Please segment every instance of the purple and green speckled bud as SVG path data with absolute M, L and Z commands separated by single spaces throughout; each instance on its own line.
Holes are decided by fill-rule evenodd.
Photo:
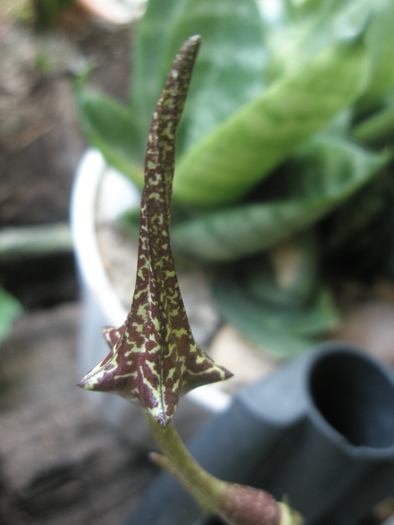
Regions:
M 276 501 L 272 495 L 262 490 L 247 486 L 229 483 L 226 483 L 224 488 L 216 502 L 216 510 L 226 521 L 232 525 L 302 525 L 302 519 L 300 515 L 292 509 L 285 503 Z
M 252 487 L 233 484 L 226 484 L 226 488 L 222 493 L 217 504 L 217 509 L 221 516 L 228 520 L 230 523 L 240 525 L 254 525 L 258 524 L 265 525 L 279 525 L 281 522 L 281 510 L 278 503 L 269 493 Z
M 130 311 L 124 324 L 119 328 L 105 328 L 104 333 L 111 350 L 107 357 L 81 380 L 78 385 L 86 389 L 116 393 L 131 400 L 140 402 L 158 422 L 165 426 L 169 423 L 176 410 L 179 396 L 197 387 L 229 378 L 232 374 L 214 361 L 196 344 L 191 331 L 178 283 L 170 243 L 170 212 L 175 159 L 175 137 L 189 85 L 192 71 L 200 44 L 200 36 L 193 36 L 184 44 L 174 61 L 154 113 L 149 136 L 145 161 L 145 182 L 142 196 L 137 273 L 134 295 Z

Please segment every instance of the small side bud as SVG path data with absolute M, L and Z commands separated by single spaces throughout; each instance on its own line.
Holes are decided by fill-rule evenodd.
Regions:
M 284 503 L 279 503 L 266 491 L 247 486 L 235 484 L 226 484 L 217 504 L 217 510 L 221 516 L 233 525 L 297 525 L 301 524 L 300 517 L 295 513 Z

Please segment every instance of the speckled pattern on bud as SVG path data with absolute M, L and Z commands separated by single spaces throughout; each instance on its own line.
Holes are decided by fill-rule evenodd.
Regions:
M 177 407 L 179 397 L 194 388 L 232 377 L 231 373 L 208 356 L 195 341 L 188 320 L 177 279 L 170 240 L 171 199 L 175 160 L 175 141 L 177 129 L 182 112 L 200 42 L 200 36 L 192 36 L 183 46 L 175 59 L 154 113 L 148 141 L 145 163 L 145 182 L 142 196 L 137 273 L 135 289 L 132 304 L 126 321 L 120 328 L 112 327 L 103 330 L 110 348 L 108 356 L 83 378 L 79 385 L 85 389 L 115 393 L 133 401 L 139 402 L 164 427 L 171 421 Z
M 226 484 L 226 488 L 222 493 L 218 504 L 217 509 L 224 518 L 234 525 L 280 525 L 281 512 L 280 507 L 274 498 L 268 493 L 262 490 L 247 486 L 235 484 Z

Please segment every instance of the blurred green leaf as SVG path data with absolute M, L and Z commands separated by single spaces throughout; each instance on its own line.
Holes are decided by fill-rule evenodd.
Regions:
M 250 296 L 262 301 L 271 303 L 279 307 L 304 308 L 309 302 L 317 289 L 318 277 L 319 247 L 317 243 L 316 236 L 312 230 L 307 231 L 284 242 L 269 251 L 258 256 L 242 264 L 243 274 L 243 286 Z
M 166 55 L 167 44 L 169 40 L 174 20 L 184 4 L 186 0 L 149 0 L 146 11 L 136 29 L 136 42 L 133 54 L 132 64 L 133 68 L 131 92 L 131 109 L 141 135 L 141 139 L 144 145 L 147 143 L 148 135 L 151 121 L 158 99 L 163 88 L 168 69 L 164 71 L 164 63 L 167 64 Z
M 178 135 L 177 148 L 179 158 L 194 143 L 200 139 L 242 106 L 259 95 L 265 86 L 265 68 L 267 59 L 264 43 L 262 23 L 254 0 L 186 0 L 172 28 L 164 70 L 167 71 L 180 45 L 192 34 L 201 34 L 203 44 L 195 68 Z
M 379 104 L 388 92 L 394 88 L 394 0 L 386 0 L 383 2 L 377 2 L 379 9 L 374 13 L 366 35 L 366 42 L 369 60 L 369 80 L 366 92 L 361 99 L 358 104 L 364 110 L 374 105 Z
M 175 247 L 184 253 L 206 261 L 217 262 L 236 260 L 265 250 L 316 222 L 334 208 L 343 202 L 368 182 L 386 165 L 390 158 L 388 153 L 371 153 L 351 143 L 329 137 L 323 136 L 312 140 L 285 165 L 282 174 L 277 173 L 267 181 L 266 194 L 267 201 L 247 203 L 226 209 L 208 213 L 172 226 L 172 240 Z
M 83 87 L 83 82 L 79 81 L 76 86 L 76 95 L 82 127 L 92 145 L 99 148 L 109 163 L 128 176 L 141 188 L 143 184 L 143 168 L 145 145 L 142 144 L 140 131 L 131 112 L 128 107 L 107 96 Z
M 369 72 L 365 90 L 356 104 L 358 112 L 365 112 L 382 102 L 385 96 L 394 87 L 394 41 L 394 0 L 309 0 L 301 2 L 289 0 L 284 0 L 285 8 L 280 11 L 279 23 L 266 25 L 269 34 L 267 39 L 272 57 L 271 74 L 274 78 L 284 74 L 288 74 L 297 69 L 318 51 L 340 39 L 353 38 L 364 33 L 364 41 L 368 51 Z
M 69 7 L 73 5 L 74 0 L 33 0 L 32 4 L 33 6 L 35 17 L 35 24 L 38 29 L 43 30 L 52 29 L 60 23 L 63 12 Z
M 262 9 L 265 28 L 267 33 L 267 41 L 271 58 L 270 62 L 270 78 L 277 79 L 284 75 L 289 75 L 296 71 L 323 49 L 340 41 L 361 37 L 365 30 L 369 19 L 374 11 L 383 0 L 314 0 L 303 2 L 293 2 L 289 0 L 279 3 L 281 8 L 277 10 L 275 22 L 272 22 L 270 13 L 271 9 Z
M 229 203 L 246 195 L 254 185 L 265 177 L 293 151 L 315 132 L 328 124 L 335 114 L 354 100 L 358 95 L 364 79 L 366 60 L 365 49 L 360 42 L 334 45 L 318 55 L 296 73 L 275 83 L 256 99 L 246 105 L 200 141 L 179 160 L 174 181 L 174 197 L 184 204 L 206 207 L 212 207 Z
M 19 302 L 10 294 L 0 287 L 0 343 L 9 332 L 15 319 L 20 315 L 22 311 L 22 307 Z
M 300 353 L 308 349 L 318 338 L 328 334 L 336 325 L 338 318 L 330 293 L 324 288 L 318 289 L 310 302 L 302 308 L 298 307 L 288 308 L 266 301 L 259 300 L 252 296 L 245 288 L 239 278 L 231 274 L 226 277 L 216 278 L 212 285 L 213 297 L 224 319 L 232 324 L 256 343 L 281 358 L 289 357 Z
M 261 20 L 254 0 L 199 0 L 173 0 L 164 3 L 160 0 L 150 0 L 147 10 L 138 27 L 138 35 L 133 64 L 133 81 L 131 109 L 109 98 L 80 87 L 77 92 L 84 130 L 92 144 L 100 148 L 109 162 L 135 180 L 139 177 L 139 166 L 143 164 L 143 155 L 152 116 L 168 70 L 180 46 L 191 34 L 202 34 L 203 44 L 193 75 L 192 82 L 178 134 L 177 149 L 178 154 L 212 129 L 244 104 L 260 94 L 264 86 L 265 66 L 266 59 L 265 55 Z
M 393 144 L 394 140 L 394 95 L 391 95 L 391 97 L 387 97 L 387 101 L 384 107 L 365 118 L 355 126 L 351 133 L 352 139 L 362 143 L 377 145 L 378 144 L 384 145 L 389 144 Z
M 194 142 L 213 128 L 246 102 L 258 95 L 264 86 L 265 66 L 266 61 L 261 20 L 254 0 L 198 0 L 174 0 L 164 3 L 160 0 L 150 0 L 146 13 L 140 23 L 136 51 L 134 55 L 134 68 L 132 98 L 132 108 L 142 132 L 142 139 L 146 140 L 152 115 L 168 70 L 176 53 L 184 41 L 193 34 L 200 34 L 204 42 L 196 64 L 178 136 L 177 150 L 179 154 Z

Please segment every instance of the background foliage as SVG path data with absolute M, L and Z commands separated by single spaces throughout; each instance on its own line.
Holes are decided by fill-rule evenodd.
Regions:
M 125 105 L 86 88 L 82 77 L 75 85 L 82 123 L 91 142 L 102 150 L 108 161 L 129 176 L 137 185 L 142 186 L 143 158 L 151 118 L 167 72 L 178 48 L 191 34 L 202 34 L 203 46 L 197 62 L 178 134 L 172 236 L 174 250 L 211 266 L 216 272 L 212 289 L 223 315 L 258 343 L 282 356 L 297 353 L 332 330 L 338 318 L 326 275 L 341 274 L 371 279 L 378 273 L 392 274 L 394 247 L 392 231 L 394 198 L 391 149 L 394 133 L 394 0 L 325 0 L 283 1 L 274 12 L 267 3 L 250 0 L 150 0 L 144 17 L 140 20 L 135 43 L 130 103 Z M 136 212 L 130 211 L 129 220 L 135 222 Z

